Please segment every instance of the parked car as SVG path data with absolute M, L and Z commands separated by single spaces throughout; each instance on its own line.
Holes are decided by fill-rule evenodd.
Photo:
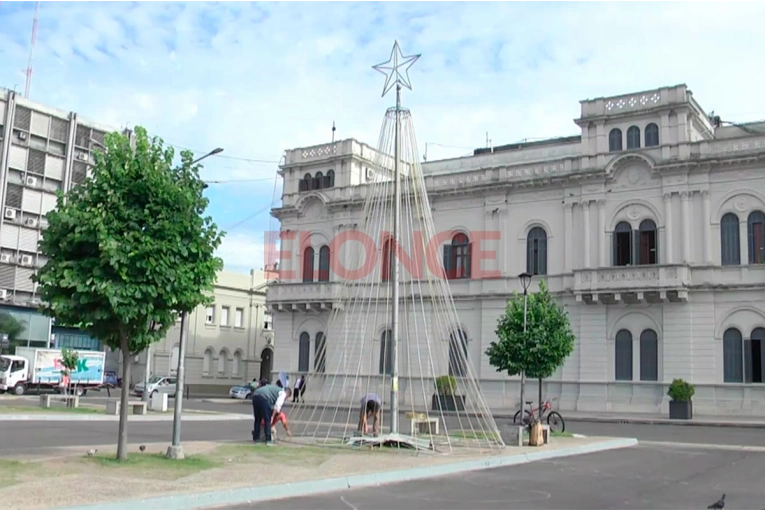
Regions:
M 251 398 L 252 394 L 252 389 L 249 385 L 247 386 L 236 385 L 231 388 L 229 392 L 229 396 L 235 399 L 246 400 Z
M 156 375 L 149 378 L 148 391 L 150 397 L 160 393 L 167 393 L 169 397 L 175 397 L 176 387 L 176 378 L 169 376 L 156 376 Z M 144 390 L 144 383 L 140 382 L 135 385 L 133 389 L 134 394 L 139 397 L 143 396 Z

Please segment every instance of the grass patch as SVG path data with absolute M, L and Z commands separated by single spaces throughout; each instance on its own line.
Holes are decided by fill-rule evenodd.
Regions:
M 0 488 L 5 488 L 16 484 L 20 482 L 20 478 L 23 473 L 29 470 L 29 464 L 21 461 L 0 459 Z
M 131 474 L 153 479 L 175 480 L 193 474 L 218 467 L 222 464 L 219 460 L 200 455 L 187 456 L 184 460 L 176 460 L 168 459 L 163 453 L 131 453 L 126 461 L 120 461 L 116 459 L 116 454 L 97 454 L 91 457 L 84 457 L 85 461 L 92 462 L 109 470 L 122 471 L 127 471 Z
M 280 445 L 269 447 L 262 444 L 231 444 L 217 447 L 211 454 L 217 458 L 226 459 L 235 458 L 246 461 L 257 459 L 262 459 L 290 465 L 317 465 L 327 460 L 338 452 L 332 449 L 315 446 L 292 446 Z
M 448 435 L 453 438 L 469 439 L 478 440 L 482 440 L 499 441 L 497 435 L 493 433 L 480 431 L 456 431 L 454 432 L 449 432 Z
M 569 438 L 574 438 L 573 433 L 567 432 L 552 432 L 552 437 Z
M 49 408 L 36 407 L 30 406 L 22 406 L 0 405 L 0 414 L 7 414 L 58 413 L 83 414 L 91 414 L 103 412 L 103 409 L 88 407 L 69 408 L 64 406 L 53 405 Z

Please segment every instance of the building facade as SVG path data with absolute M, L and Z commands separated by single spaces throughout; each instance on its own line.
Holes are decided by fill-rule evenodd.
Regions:
M 274 330 L 272 315 L 265 307 L 266 289 L 270 273 L 252 270 L 249 275 L 225 271 L 218 273 L 214 291 L 214 303 L 209 306 L 200 306 L 189 315 L 186 325 L 188 337 L 185 365 L 185 379 L 191 395 L 226 395 L 231 386 L 260 377 L 269 377 L 273 369 Z M 151 360 L 149 369 L 152 375 L 175 375 L 177 371 L 181 322 L 179 318 L 175 326 L 170 329 L 165 339 L 153 345 L 150 352 Z M 146 352 L 135 357 L 131 372 L 132 384 L 143 380 L 146 363 Z M 109 367 L 121 373 L 119 355 L 113 357 Z
M 483 271 L 499 271 L 502 277 L 477 280 L 462 272 L 452 272 L 450 285 L 461 323 L 453 326 L 466 337 L 468 357 L 490 407 L 505 408 L 518 405 L 519 379 L 497 373 L 484 355 L 509 296 L 521 289 L 516 275 L 526 270 L 543 280 L 567 309 L 577 341 L 574 353 L 545 386 L 546 397 L 558 397 L 563 410 L 667 413 L 667 385 L 679 377 L 696 385 L 694 404 L 697 414 L 765 414 L 765 124 L 734 125 L 706 114 L 685 84 L 648 91 L 582 101 L 578 136 L 478 150 L 471 156 L 422 164 L 437 231 L 455 230 L 454 251 L 477 231 L 500 231 L 500 241 L 483 241 L 481 249 L 497 251 L 496 259 L 483 261 Z M 292 246 L 282 238 L 283 271 L 310 265 L 312 277 L 281 281 L 268 289 L 267 302 L 275 317 L 275 368 L 298 372 L 314 372 L 317 343 L 331 345 L 329 317 L 343 282 L 328 269 L 328 239 L 360 222 L 366 187 L 373 178 L 374 149 L 353 139 L 287 151 L 280 171 L 284 178 L 283 205 L 272 212 L 281 222 L 281 231 L 310 232 L 308 246 Z

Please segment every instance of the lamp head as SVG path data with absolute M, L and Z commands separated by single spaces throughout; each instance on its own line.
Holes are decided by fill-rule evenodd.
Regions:
M 532 275 L 526 272 L 524 272 L 520 274 L 519 273 L 518 277 L 524 292 L 525 293 L 527 292 L 528 288 L 530 285 L 532 277 Z
M 224 151 L 224 149 L 219 147 L 214 149 L 209 153 L 210 156 L 219 154 L 220 153 Z

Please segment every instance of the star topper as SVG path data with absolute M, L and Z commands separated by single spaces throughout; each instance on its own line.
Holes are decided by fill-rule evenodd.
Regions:
M 390 59 L 386 62 L 373 66 L 374 70 L 386 75 L 386 79 L 382 96 L 383 97 L 387 94 L 394 85 L 400 85 L 410 90 L 412 89 L 408 74 L 409 68 L 420 58 L 420 54 L 404 56 L 397 41 L 395 41 L 391 52 Z

